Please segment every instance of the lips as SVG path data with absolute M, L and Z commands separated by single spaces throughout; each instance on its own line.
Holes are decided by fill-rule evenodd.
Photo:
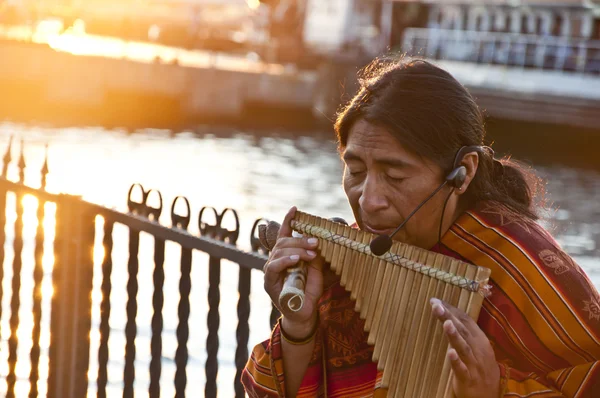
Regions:
M 376 225 L 372 225 L 366 222 L 363 222 L 363 229 L 374 234 L 381 235 L 389 235 L 394 231 L 395 227 L 384 226 Z

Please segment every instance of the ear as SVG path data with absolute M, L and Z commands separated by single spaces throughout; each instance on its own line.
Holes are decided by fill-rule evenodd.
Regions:
M 467 171 L 465 180 L 462 186 L 457 189 L 457 193 L 461 194 L 465 193 L 474 177 L 477 171 L 479 162 L 479 154 L 476 152 L 468 152 L 463 158 L 460 165 L 465 167 Z

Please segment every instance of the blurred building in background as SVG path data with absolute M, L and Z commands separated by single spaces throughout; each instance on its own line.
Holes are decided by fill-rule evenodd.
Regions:
M 531 122 L 544 122 L 585 127 L 598 126 L 600 111 L 600 6 L 589 1 L 551 0 L 514 2 L 494 1 L 483 2 L 463 1 L 448 5 L 442 3 L 420 4 L 427 11 L 414 11 L 415 18 L 398 30 L 391 30 L 390 45 L 403 51 L 435 60 L 471 89 L 481 104 L 492 116 Z M 407 16 L 413 5 L 400 2 L 402 9 L 397 15 Z
M 291 59 L 301 48 L 300 64 L 329 65 L 327 76 L 319 86 L 320 107 L 330 115 L 339 103 L 339 80 L 350 82 L 357 65 L 363 65 L 374 57 L 389 51 L 432 59 L 449 71 L 472 90 L 489 115 L 500 118 L 584 127 L 597 127 L 600 121 L 600 4 L 585 0 L 511 1 L 498 0 L 424 1 L 402 0 L 347 0 L 272 2 L 272 20 L 282 28 L 271 33 L 279 47 L 279 61 Z M 289 23 L 276 16 L 291 3 L 297 6 L 302 22 L 293 24 L 301 33 L 285 28 Z
M 117 116 L 138 115 L 144 110 L 129 106 L 141 102 L 169 117 L 165 120 L 193 120 L 198 113 L 238 116 L 256 104 L 271 109 L 292 109 L 330 117 L 354 88 L 356 70 L 377 56 L 388 53 L 404 53 L 435 60 L 471 89 L 490 116 L 525 121 L 545 120 L 550 123 L 594 127 L 600 124 L 600 6 L 589 0 L 488 0 L 431 1 L 397 0 L 14 0 L 2 0 L 0 8 L 0 38 L 5 40 L 0 52 L 4 59 L 19 59 L 18 63 L 0 66 L 0 80 L 17 91 L 12 103 L 29 90 L 36 97 L 72 97 L 71 101 L 86 109 L 103 104 L 102 113 L 114 113 L 107 100 L 126 109 Z M 47 64 L 46 73 L 37 75 L 40 69 L 23 67 L 22 60 L 34 63 L 41 58 Z M 79 76 L 87 85 L 73 85 L 73 76 Z M 227 96 L 220 107 L 213 99 L 219 95 Z M 101 76 L 87 72 L 100 69 Z M 19 82 L 27 84 L 19 90 Z

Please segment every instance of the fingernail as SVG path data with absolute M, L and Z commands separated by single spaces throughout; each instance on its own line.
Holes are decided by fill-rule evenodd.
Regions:
M 432 306 L 432 312 L 437 316 L 442 316 L 445 312 L 445 310 L 440 300 L 433 298 L 430 301 L 430 302 Z
M 310 238 L 306 241 L 311 245 L 315 245 L 318 244 L 318 239 L 316 238 Z
M 440 300 L 436 298 L 432 298 L 430 299 L 430 303 L 433 307 L 433 305 L 437 304 L 441 305 L 442 304 Z
M 455 349 L 450 349 L 448 352 L 448 358 L 453 361 L 456 361 L 458 359 L 458 355 Z
M 290 258 L 290 260 L 294 261 L 298 261 L 300 257 L 299 255 L 292 255 L 288 258 Z
M 316 252 L 315 252 L 311 250 L 307 250 L 306 253 L 307 251 L 308 256 L 312 257 L 316 256 Z
M 447 326 L 446 326 L 448 333 L 449 334 L 453 335 L 456 331 L 456 329 L 452 321 L 450 320 L 448 320 L 444 323 L 449 325 Z

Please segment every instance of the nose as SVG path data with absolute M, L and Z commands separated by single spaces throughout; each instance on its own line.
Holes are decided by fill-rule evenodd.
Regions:
M 384 193 L 383 183 L 378 180 L 376 176 L 367 176 L 363 184 L 361 195 L 359 199 L 359 206 L 366 214 L 372 214 L 387 208 L 389 206 L 389 202 Z

